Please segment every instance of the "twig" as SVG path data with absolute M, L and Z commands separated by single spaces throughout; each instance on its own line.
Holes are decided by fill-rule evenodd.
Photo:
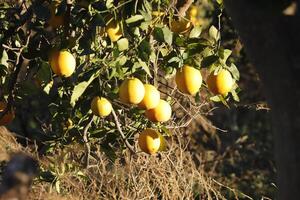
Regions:
M 120 124 L 117 116 L 114 110 L 115 109 L 112 109 L 112 113 L 116 124 L 117 129 L 120 134 L 122 138 L 122 139 L 127 147 L 131 152 L 135 154 L 136 153 L 133 147 L 133 145 L 132 147 L 126 138 L 121 128 L 121 124 Z
M 91 115 L 88 120 L 88 122 L 84 129 L 83 134 L 83 138 L 85 145 L 86 156 L 85 165 L 87 169 L 89 165 L 90 153 L 90 145 L 88 139 L 88 130 L 90 127 L 93 120 L 93 117 L 95 116 Z
M 8 98 L 8 102 L 6 107 L 3 112 L 0 113 L 0 119 L 10 110 L 11 110 L 12 103 L 14 94 L 15 86 L 18 80 L 18 76 L 22 66 L 27 65 L 29 62 L 30 61 L 22 57 L 22 53 L 23 49 L 27 47 L 29 43 L 31 34 L 30 36 L 30 33 L 27 37 L 25 45 L 18 49 L 18 52 L 16 52 L 17 57 L 16 58 L 16 62 L 15 60 L 16 66 L 14 73 L 13 71 L 12 77 L 9 82 L 8 87 L 9 94 Z

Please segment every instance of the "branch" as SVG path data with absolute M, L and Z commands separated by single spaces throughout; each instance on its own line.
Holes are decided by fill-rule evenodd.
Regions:
M 136 153 L 133 146 L 132 147 L 126 138 L 121 128 L 121 125 L 115 112 L 113 108 L 112 110 L 112 112 L 117 128 L 117 129 L 120 134 L 122 139 L 127 147 L 131 152 L 135 154 Z
M 90 127 L 93 120 L 93 117 L 95 116 L 91 115 L 88 120 L 88 122 L 84 129 L 83 134 L 83 138 L 85 145 L 85 150 L 86 156 L 85 165 L 87 169 L 89 165 L 90 153 L 90 145 L 88 139 L 88 130 Z

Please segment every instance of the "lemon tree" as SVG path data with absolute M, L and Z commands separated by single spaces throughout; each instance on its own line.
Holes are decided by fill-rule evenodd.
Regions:
M 151 154 L 167 149 L 166 137 L 170 137 L 173 129 L 187 126 L 201 110 L 202 106 L 212 101 L 220 102 L 227 106 L 234 101 L 238 101 L 238 89 L 239 71 L 230 57 L 231 50 L 222 48 L 220 18 L 211 15 L 213 9 L 222 14 L 222 1 L 198 2 L 185 5 L 172 5 L 169 0 L 139 1 L 98 1 L 94 0 L 84 1 L 50 1 L 37 0 L 16 5 L 1 3 L 0 16 L 1 20 L 0 47 L 1 97 L 2 105 L 0 118 L 7 124 L 13 124 L 17 132 L 23 132 L 41 144 L 44 152 L 50 152 L 55 148 L 64 148 L 67 144 L 78 143 L 90 147 L 100 144 L 102 150 L 113 160 L 116 156 L 115 152 L 128 148 L 135 153 L 142 151 Z M 220 21 L 211 21 L 212 16 Z M 11 113 L 13 109 L 17 117 Z M 137 142 L 139 148 L 134 148 Z M 180 116 L 183 111 L 185 117 Z

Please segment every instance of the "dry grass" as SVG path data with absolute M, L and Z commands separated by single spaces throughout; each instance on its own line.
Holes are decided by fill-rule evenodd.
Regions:
M 37 178 L 33 185 L 28 199 L 50 199 L 135 199 L 201 199 L 224 199 L 220 193 L 216 191 L 212 180 L 205 176 L 203 171 L 197 168 L 194 163 L 190 154 L 185 150 L 185 146 L 177 142 L 173 136 L 173 140 L 169 142 L 169 150 L 154 156 L 150 156 L 143 153 L 138 153 L 134 155 L 127 151 L 119 155 L 119 158 L 113 162 L 100 152 L 94 154 L 91 164 L 87 169 L 83 169 L 76 159 L 85 152 L 77 145 L 69 146 L 66 151 L 62 151 L 58 150 L 54 155 L 41 158 L 36 158 L 40 161 L 41 169 L 50 170 L 56 175 L 56 182 L 44 182 Z M 24 151 L 11 134 L 6 129 L 1 127 L 0 130 L 0 155 L 6 160 L 12 152 Z M 35 153 L 31 155 L 35 158 Z

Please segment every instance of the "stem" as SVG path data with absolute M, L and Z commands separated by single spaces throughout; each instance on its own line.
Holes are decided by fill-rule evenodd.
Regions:
M 133 146 L 132 147 L 126 138 L 121 128 L 121 125 L 115 112 L 113 108 L 112 110 L 112 115 L 113 113 L 114 120 L 116 124 L 117 129 L 120 134 L 122 139 L 129 150 L 134 154 L 136 153 Z

